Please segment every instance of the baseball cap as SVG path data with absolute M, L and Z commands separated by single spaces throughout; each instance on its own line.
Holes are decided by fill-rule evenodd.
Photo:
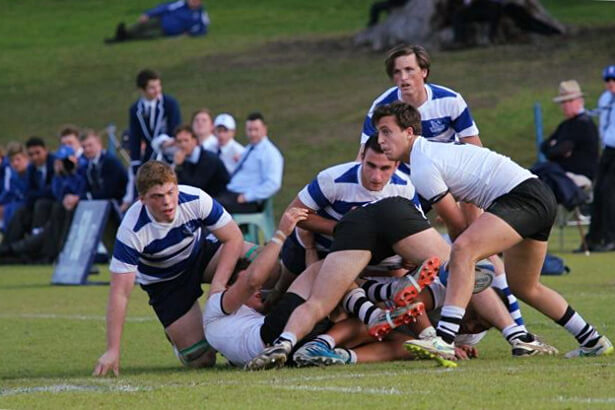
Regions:
M 615 79 L 615 65 L 610 65 L 606 67 L 605 67 L 603 71 L 603 80 L 605 81 L 609 79 Z
M 217 116 L 214 121 L 214 127 L 222 126 L 229 130 L 235 130 L 236 128 L 236 124 L 234 119 L 231 114 L 226 113 L 222 113 Z

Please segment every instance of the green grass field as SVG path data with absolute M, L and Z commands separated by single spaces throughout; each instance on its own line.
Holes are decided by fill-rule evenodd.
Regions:
M 275 200 L 278 213 L 321 168 L 355 158 L 362 119 L 371 101 L 389 85 L 382 66 L 383 54 L 351 48 L 351 37 L 366 23 L 368 2 L 353 0 L 206 2 L 213 22 L 209 36 L 198 39 L 175 39 L 108 46 L 102 43 L 120 20 L 131 21 L 152 1 L 0 0 L 0 91 L 0 144 L 38 134 L 55 147 L 55 133 L 64 122 L 99 128 L 111 122 L 126 128 L 128 106 L 138 96 L 133 84 L 135 73 L 146 65 L 162 72 L 165 91 L 179 98 L 185 119 L 200 106 L 233 113 L 240 119 L 253 110 L 262 110 L 269 120 L 272 139 L 280 146 L 287 160 L 283 188 Z M 497 408 L 612 408 L 615 404 L 613 358 L 565 361 L 562 357 L 513 360 L 507 344 L 493 331 L 480 346 L 480 357 L 453 370 L 442 369 L 429 362 L 401 362 L 343 368 L 288 370 L 253 374 L 230 369 L 221 358 L 215 370 L 189 371 L 180 368 L 141 290 L 134 289 L 124 336 L 121 378 L 95 379 L 89 376 L 95 362 L 105 348 L 104 317 L 108 287 L 50 287 L 51 267 L 0 267 L 0 408 L 349 408 L 379 407 Z M 463 94 L 472 109 L 484 143 L 528 166 L 535 158 L 532 103 L 542 103 L 547 134 L 562 119 L 557 106 L 551 102 L 560 80 L 577 78 L 587 94 L 587 105 L 592 108 L 602 88 L 600 70 L 615 60 L 612 40 L 615 35 L 615 3 L 568 0 L 543 0 L 543 4 L 559 19 L 578 28 L 577 34 L 532 44 L 512 45 L 450 53 L 433 53 L 431 81 L 452 87 Z M 574 269 L 571 275 L 545 279 L 602 331 L 615 338 L 615 324 L 610 310 L 615 298 L 612 254 L 586 256 L 566 254 L 566 262 Z M 524 311 L 529 327 L 564 352 L 574 347 L 574 339 L 550 321 L 525 307 Z M 566 229 L 565 250 L 578 245 L 578 236 L 572 227 Z M 556 234 L 550 246 L 560 250 Z M 105 266 L 99 280 L 109 280 Z
M 267 408 L 374 408 L 378 406 L 428 408 L 611 408 L 615 402 L 612 386 L 615 381 L 615 363 L 612 358 L 566 360 L 562 356 L 512 359 L 509 347 L 494 330 L 479 345 L 480 357 L 451 370 L 437 367 L 433 362 L 400 362 L 319 369 L 289 369 L 258 373 L 249 373 L 229 367 L 221 356 L 215 369 L 195 371 L 181 368 L 175 358 L 152 311 L 148 306 L 145 292 L 135 287 L 130 303 L 123 341 L 122 372 L 120 378 L 95 379 L 89 376 L 98 357 L 105 349 L 105 309 L 108 286 L 60 287 L 49 285 L 52 269 L 47 267 L 2 268 L 0 276 L 0 359 L 0 408 Z M 610 336 L 615 334 L 615 321 L 610 310 L 614 301 L 615 279 L 611 273 L 612 255 L 605 254 L 589 256 L 566 254 L 566 261 L 573 271 L 566 276 L 544 278 L 544 282 L 560 292 L 599 329 Z M 563 353 L 575 347 L 575 340 L 551 321 L 525 306 L 523 311 L 529 328 L 557 347 Z M 108 280 L 107 268 L 101 267 L 103 272 L 92 280 Z

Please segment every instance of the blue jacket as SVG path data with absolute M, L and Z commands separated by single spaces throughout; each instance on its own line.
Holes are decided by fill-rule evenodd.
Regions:
M 2 191 L 0 194 L 0 205 L 6 205 L 12 203 L 21 203 L 25 201 L 27 189 L 27 172 L 21 175 L 15 172 L 11 167 L 7 167 L 4 172 L 5 172 L 4 178 L 2 182 L 4 186 Z
M 125 194 L 128 178 L 127 171 L 118 159 L 104 150 L 100 156 L 96 164 L 90 165 L 90 160 L 84 169 L 86 180 L 86 190 L 88 198 L 93 199 L 114 199 L 121 201 Z
M 44 184 L 42 184 L 38 176 L 36 166 L 32 163 L 30 163 L 27 169 L 27 191 L 26 200 L 29 206 L 33 205 L 36 200 L 43 198 L 53 199 L 53 195 L 51 189 L 51 184 L 54 174 L 54 162 L 55 158 L 50 152 L 47 156 L 46 165 L 46 172 Z
M 184 0 L 160 4 L 144 13 L 151 18 L 159 18 L 160 20 L 162 29 L 165 35 L 169 36 L 180 35 L 185 33 L 192 36 L 203 35 L 207 33 L 208 26 L 210 21 L 207 12 L 201 7 L 198 9 L 190 9 Z
M 166 134 L 171 135 L 173 131 L 181 122 L 180 108 L 178 102 L 171 96 L 163 94 L 162 99 L 156 104 L 155 120 L 152 125 L 149 120 L 144 100 L 141 98 L 132 105 L 129 112 L 129 145 L 131 164 L 135 173 L 140 164 L 153 158 L 153 150 L 151 146 L 151 141 L 161 134 Z M 141 154 L 141 145 L 142 141 L 146 143 L 145 151 Z
M 57 201 L 62 201 L 65 195 L 70 194 L 78 195 L 79 197 L 84 198 L 85 197 L 86 179 L 84 175 L 84 168 L 78 168 L 76 172 L 66 175 L 57 174 L 53 177 L 51 185 L 53 195 Z

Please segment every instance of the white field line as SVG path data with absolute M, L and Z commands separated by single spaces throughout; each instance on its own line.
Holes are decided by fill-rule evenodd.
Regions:
M 149 391 L 151 388 L 139 386 L 134 386 L 126 384 L 122 384 L 113 386 L 88 385 L 70 384 L 56 384 L 52 385 L 27 387 L 22 387 L 10 389 L 0 389 L 0 397 L 16 395 L 20 394 L 41 393 L 86 392 L 126 392 Z
M 327 392 L 358 394 L 387 395 L 403 395 L 430 394 L 426 390 L 414 391 L 399 390 L 391 387 L 371 388 L 356 386 L 347 387 L 339 386 L 309 385 L 305 383 L 333 380 L 347 379 L 380 378 L 384 376 L 392 378 L 412 375 L 418 372 L 442 373 L 447 372 L 455 373 L 464 372 L 463 368 L 452 369 L 436 367 L 431 369 L 420 368 L 395 371 L 386 371 L 355 373 L 351 371 L 345 374 L 335 373 L 328 375 L 287 377 L 283 379 L 286 385 L 280 385 L 280 380 L 272 373 L 259 373 L 259 376 L 272 375 L 271 379 L 248 381 L 228 380 L 206 381 L 198 382 L 194 381 L 186 383 L 176 382 L 157 384 L 140 385 L 126 384 L 115 384 L 117 380 L 111 379 L 79 378 L 69 379 L 65 382 L 33 387 L 20 387 L 5 389 L 0 389 L 0 397 L 19 394 L 28 394 L 44 392 L 58 393 L 83 392 L 133 392 L 159 390 L 171 387 L 181 388 L 186 387 L 234 386 L 253 387 L 266 386 L 279 389 L 302 391 Z M 603 398 L 586 398 L 557 396 L 553 401 L 588 404 L 615 404 L 615 397 Z M 589 363 L 583 360 L 570 360 L 568 368 L 607 367 L 614 367 L 615 363 Z M 498 369 L 482 369 L 484 373 L 500 373 L 504 371 L 523 371 L 525 366 L 514 367 L 509 366 Z M 14 383 L 20 380 L 29 381 L 29 379 L 15 379 Z
M 615 404 L 615 397 L 603 398 L 588 398 L 572 397 L 568 397 L 558 396 L 554 401 L 565 403 L 571 403 L 594 404 Z
M 271 385 L 271 387 L 284 390 L 300 391 L 321 392 L 347 393 L 356 394 L 385 395 L 405 395 L 421 393 L 422 394 L 428 394 L 431 393 L 427 391 L 413 392 L 403 392 L 393 388 L 364 388 L 359 386 L 353 387 L 344 387 L 322 386 L 296 385 Z
M 35 319 L 70 320 L 93 321 L 106 321 L 106 317 L 101 315 L 85 315 L 63 314 L 48 314 L 26 313 L 18 314 L 0 313 L 0 319 Z M 126 317 L 126 322 L 144 322 L 155 321 L 156 317 L 141 317 L 137 316 L 133 317 Z

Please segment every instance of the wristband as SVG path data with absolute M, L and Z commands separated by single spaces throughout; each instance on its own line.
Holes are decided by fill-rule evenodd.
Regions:
M 254 245 L 253 248 L 252 246 L 248 252 L 247 251 L 244 257 L 249 261 L 251 262 L 253 261 L 256 254 L 255 252 L 259 249 L 259 247 L 258 245 Z M 254 254 L 254 256 L 250 256 L 253 254 Z
M 283 245 L 283 241 L 282 240 L 275 236 L 271 238 L 270 242 L 273 242 L 281 246 Z
M 282 231 L 278 229 L 275 233 L 274 236 L 279 235 L 281 240 L 285 240 L 287 237 Z

